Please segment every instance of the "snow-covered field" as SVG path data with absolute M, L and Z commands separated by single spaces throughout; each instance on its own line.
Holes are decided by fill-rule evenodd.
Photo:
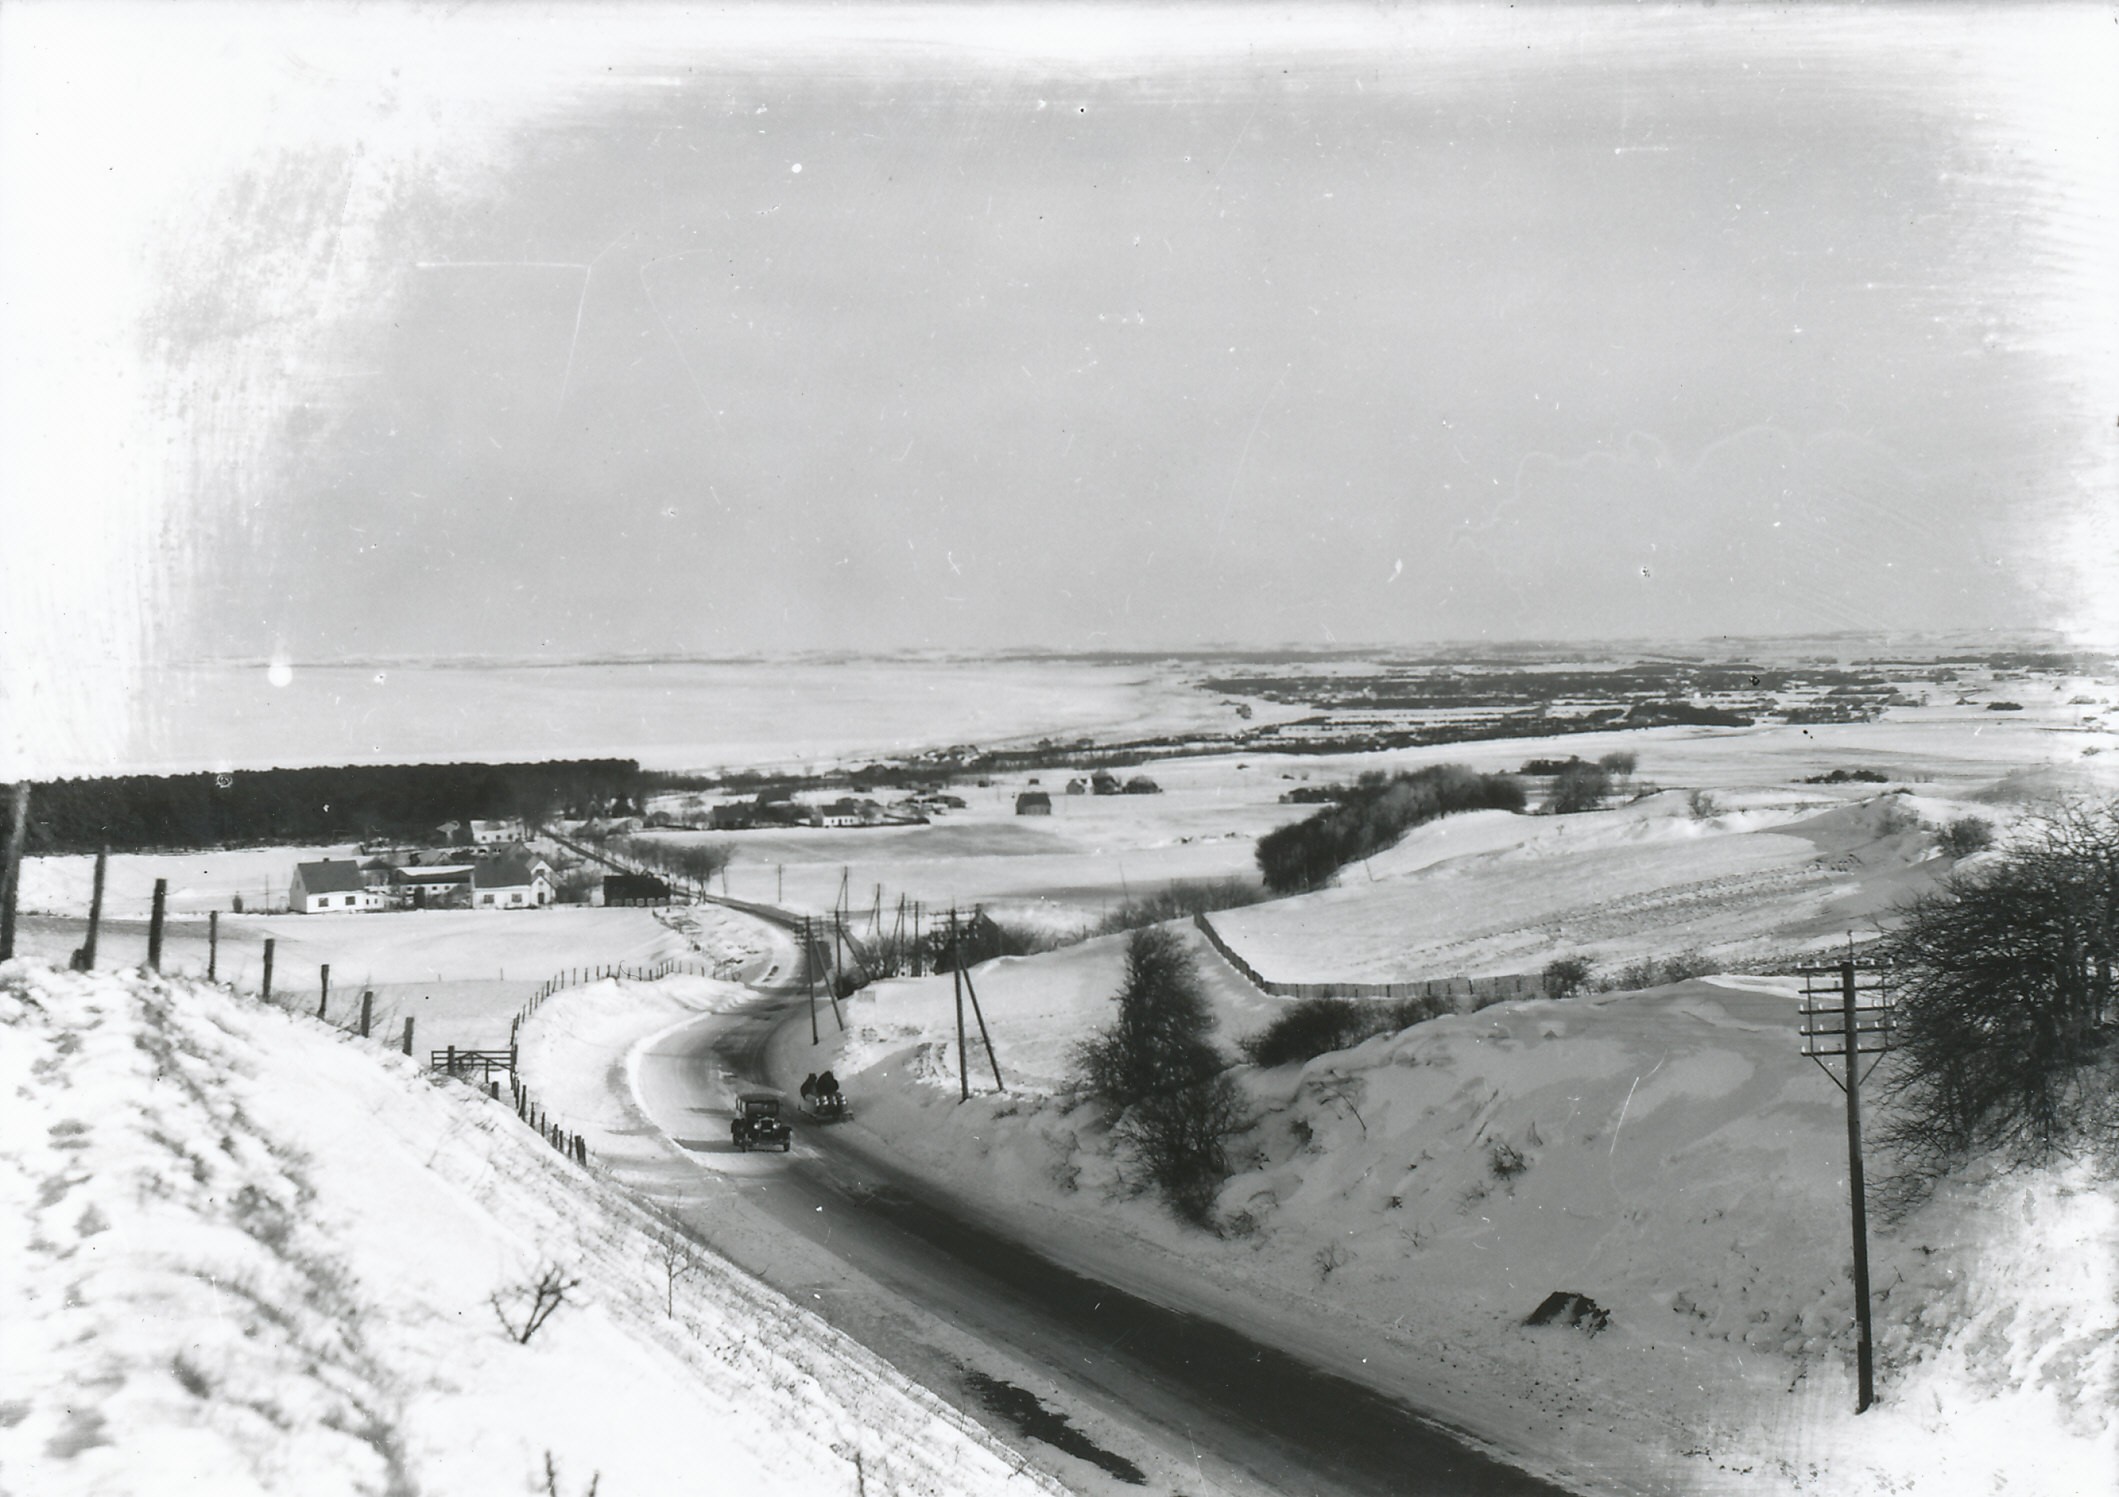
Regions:
M 923 827 L 656 834 L 677 841 L 717 841 L 734 851 L 725 884 L 734 897 L 821 911 L 838 906 L 843 877 L 848 905 L 866 921 L 880 884 L 887 930 L 901 895 L 933 908 L 980 903 L 999 913 L 1063 928 L 1087 925 L 1127 897 L 1160 889 L 1172 881 L 1254 877 L 1257 836 L 1317 809 L 1279 802 L 1292 789 L 1450 761 L 1489 771 L 1513 770 L 1529 759 L 1630 752 L 1639 756 L 1635 787 L 1710 791 L 1726 811 L 1822 810 L 1875 792 L 1875 785 L 1811 786 L 1804 778 L 1837 770 L 1874 770 L 1938 803 L 1978 800 L 1958 810 L 2007 812 L 2057 795 L 2119 790 L 2119 753 L 2082 753 L 2119 738 L 2081 733 L 2064 707 L 1994 715 L 1972 707 L 1895 708 L 1881 722 L 1726 729 L 1672 728 L 1463 743 L 1360 755 L 1241 754 L 1162 761 L 1142 767 L 1166 792 L 1156 796 L 1067 796 L 1064 768 L 996 777 L 988 787 L 957 787 L 970 804 Z M 1053 793 L 1051 818 L 1014 815 L 1015 796 L 1030 787 Z M 1386 853 L 1341 882 L 1411 870 L 1403 857 Z M 1747 872 L 1760 873 L 1775 857 L 1756 846 L 1733 852 Z M 1715 831 L 1758 830 L 1766 817 L 1753 814 L 1719 823 Z M 1655 815 L 1683 814 L 1681 795 L 1656 807 Z M 1715 876 L 1671 869 L 1680 882 Z M 1483 850 L 1463 845 L 1437 857 Z
M 1188 765 L 1153 766 L 1152 774 L 1168 793 L 1137 796 L 1065 795 L 1065 775 L 1020 776 L 987 788 L 959 787 L 969 806 L 925 826 L 658 834 L 673 840 L 726 844 L 736 855 L 727 872 L 727 891 L 735 897 L 824 912 L 838 904 L 842 880 L 864 931 L 880 885 L 888 929 L 901 895 L 933 910 L 982 904 L 995 911 L 1064 928 L 1087 924 L 1127 897 L 1163 888 L 1173 881 L 1255 877 L 1254 849 L 1258 836 L 1315 808 L 1278 803 L 1289 782 L 1257 769 L 1217 760 L 1208 774 Z M 1052 816 L 1017 816 L 1014 797 L 1034 778 L 1052 795 Z
M 2106 1183 L 2077 1170 L 1961 1180 L 1901 1223 L 1872 1222 L 1882 1403 L 1853 1418 L 1843 1119 L 1839 1092 L 1798 1053 L 1792 990 L 1785 980 L 1705 979 L 1647 993 L 1515 1003 L 1438 1021 L 1297 1067 L 1242 1074 L 1257 1122 L 1237 1143 L 1218 1236 L 1179 1226 L 1130 1176 L 1095 1117 L 1065 1091 L 1073 1043 L 1111 1016 L 1121 948 L 1107 940 L 1048 956 L 989 964 L 974 973 L 1010 1094 L 997 1097 L 973 1031 L 970 1105 L 958 1105 L 953 1000 L 947 978 L 885 984 L 856 1001 L 839 1069 L 862 1127 L 886 1139 L 894 1153 L 1070 1262 L 1120 1261 L 1172 1284 L 1499 1443 L 1640 1490 L 1816 1493 L 2108 1491 L 2119 1472 L 2119 1212 Z M 1270 1008 L 1195 942 L 1225 1044 L 1259 1026 Z M 1521 1323 L 1554 1290 L 1587 1295 L 1613 1317 L 1600 1336 Z
M 1878 795 L 1852 804 L 1833 796 L 1766 789 L 1723 794 L 1732 810 L 1703 818 L 1691 814 L 1684 794 L 1666 791 L 1613 811 L 1547 817 L 1483 811 L 1418 827 L 1393 849 L 1341 872 L 1339 887 L 1215 915 L 1215 927 L 1259 972 L 1280 981 L 1415 980 L 1449 975 L 1537 971 L 1557 956 L 1580 955 L 1603 967 L 1695 949 L 1736 968 L 1875 933 L 1879 918 L 1953 864 L 1936 846 L 1935 829 L 1976 808 L 1923 796 Z
M 669 1290 L 656 1219 L 546 1147 L 508 1108 L 456 1083 L 434 1083 L 391 1055 L 206 985 L 107 973 L 72 975 L 17 961 L 0 969 L 0 1261 L 10 1298 L 0 1350 L 0 1489 L 18 1493 L 515 1494 L 545 1490 L 548 1460 L 561 1493 L 601 1493 L 906 1491 L 977 1494 L 1040 1489 L 1015 1455 L 804 1310 L 707 1255 Z M 503 1326 L 524 1324 L 517 1292 L 550 1266 L 572 1283 L 556 1313 L 524 1342 Z
M 323 967 L 330 967 L 329 1015 L 343 1021 L 357 1010 L 363 990 L 373 991 L 375 1033 L 399 1037 L 405 1019 L 413 1019 L 418 1050 L 504 1046 L 510 1020 L 540 983 L 563 971 L 675 961 L 700 961 L 736 979 L 756 976 L 770 948 L 756 921 L 713 905 L 662 910 L 565 906 L 528 911 L 409 911 L 337 916 L 224 916 L 220 922 L 217 975 L 239 989 L 254 992 L 262 985 L 264 941 L 274 940 L 274 999 L 312 1012 L 323 999 Z M 21 954 L 62 966 L 83 937 L 81 920 L 27 917 L 17 933 Z M 165 932 L 162 971 L 204 975 L 208 960 L 207 925 L 197 917 L 171 918 Z M 98 965 L 110 969 L 144 961 L 147 933 L 143 919 L 106 921 L 99 938 Z

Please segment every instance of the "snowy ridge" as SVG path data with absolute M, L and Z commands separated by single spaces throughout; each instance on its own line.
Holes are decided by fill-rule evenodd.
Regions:
M 193 981 L 129 973 L 70 974 L 14 961 L 0 969 L 0 1255 L 11 1302 L 0 1348 L 0 1490 L 25 1493 L 517 1494 L 542 1487 L 548 1456 L 563 1494 L 581 1493 L 600 1472 L 602 1493 L 901 1490 L 939 1494 L 1038 1489 L 1016 1456 L 806 1312 L 707 1254 L 671 1288 L 659 1260 L 659 1222 L 611 1188 L 562 1160 L 501 1105 L 322 1027 Z M 526 1345 L 506 1332 L 493 1306 L 552 1265 L 581 1283 Z

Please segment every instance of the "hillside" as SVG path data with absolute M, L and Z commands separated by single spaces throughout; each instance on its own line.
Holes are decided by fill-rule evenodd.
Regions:
M 809 1314 L 708 1255 L 670 1287 L 653 1219 L 545 1145 L 503 1104 L 417 1074 L 400 1058 L 192 980 L 103 972 L 78 976 L 19 961 L 0 967 L 0 1259 L 8 1295 L 0 1356 L 0 1489 L 24 1493 L 516 1494 L 546 1490 L 548 1460 L 559 1494 L 604 1493 L 904 1490 L 947 1494 L 1037 1489 L 1040 1481 L 990 1438 Z M 519 1292 L 549 1267 L 580 1283 L 525 1344 L 502 1326 L 524 1324 Z
M 1936 852 L 1932 828 L 1974 808 L 1931 797 L 1884 795 L 1853 803 L 1796 788 L 1720 791 L 1713 815 L 1694 815 L 1686 795 L 1666 791 L 1615 810 L 1556 816 L 1479 812 L 1418 827 L 1390 850 L 1341 871 L 1337 887 L 1215 915 L 1216 929 L 1258 970 L 1277 981 L 1400 981 L 1467 973 L 1536 971 L 1558 954 L 1581 954 L 1603 967 L 1695 949 L 1739 967 L 1874 933 L 1877 915 L 1951 865 Z
M 1782 980 L 1713 979 L 1579 1000 L 1517 1002 L 1435 1021 L 1301 1066 L 1239 1071 L 1256 1123 L 1231 1148 L 1238 1170 L 1219 1196 L 1220 1235 L 1184 1229 L 1134 1179 L 1097 1118 L 1065 1089 L 1070 1043 L 1110 1017 L 1121 950 L 1114 940 L 1043 958 L 992 963 L 974 973 L 1011 1094 L 995 1096 L 973 1032 L 973 1100 L 959 1105 L 948 980 L 887 983 L 853 1004 L 848 1049 L 838 1063 L 862 1128 L 923 1174 L 1076 1265 L 1122 1264 L 1184 1302 L 1238 1317 L 1498 1444 L 1625 1491 L 1818 1493 L 2110 1491 L 2119 1459 L 2119 1204 L 2086 1169 L 1962 1180 L 1900 1223 L 1872 1220 L 1881 1406 L 1854 1419 L 1843 1108 L 1833 1084 L 1798 1053 L 1792 985 Z M 1256 1027 L 1267 1007 L 1201 953 L 1224 1044 Z M 1611 1317 L 1601 1335 L 1522 1322 L 1553 1291 L 1585 1295 Z

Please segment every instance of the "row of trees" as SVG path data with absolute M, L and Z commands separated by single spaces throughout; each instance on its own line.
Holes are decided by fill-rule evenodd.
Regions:
M 26 850 L 33 854 L 84 852 L 107 846 L 119 851 L 254 844 L 330 842 L 379 838 L 422 841 L 448 820 L 520 818 L 540 819 L 568 809 L 590 814 L 638 793 L 639 766 L 632 760 L 589 760 L 523 764 L 372 765 L 63 780 L 32 786 Z
M 721 842 L 698 842 L 680 843 L 652 837 L 622 836 L 600 838 L 600 845 L 623 861 L 669 875 L 686 879 L 702 887 L 711 882 L 733 859 L 733 847 Z
M 1335 804 L 1303 820 L 1274 830 L 1259 840 L 1255 857 L 1268 890 L 1279 895 L 1321 887 L 1343 866 L 1389 847 L 1411 828 L 1451 813 L 1481 809 L 1523 810 L 1527 801 L 1520 780 L 1507 774 L 1484 774 L 1460 765 L 1438 765 L 1386 776 L 1378 772 L 1365 773 Z

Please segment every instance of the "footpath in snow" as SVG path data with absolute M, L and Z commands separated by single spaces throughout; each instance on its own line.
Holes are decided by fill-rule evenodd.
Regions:
M 586 1491 L 599 1475 L 603 1494 L 907 1491 L 977 1494 L 1039 1487 L 1018 1456 L 803 1309 L 678 1238 L 628 1198 L 551 1150 L 502 1103 L 417 1072 L 403 1058 L 200 982 L 131 973 L 71 974 L 20 961 L 0 966 L 0 1275 L 9 1292 L 0 1347 L 0 1490 L 23 1493 L 507 1494 Z M 529 1287 L 549 1272 L 566 1285 L 563 1303 L 526 1339 Z

